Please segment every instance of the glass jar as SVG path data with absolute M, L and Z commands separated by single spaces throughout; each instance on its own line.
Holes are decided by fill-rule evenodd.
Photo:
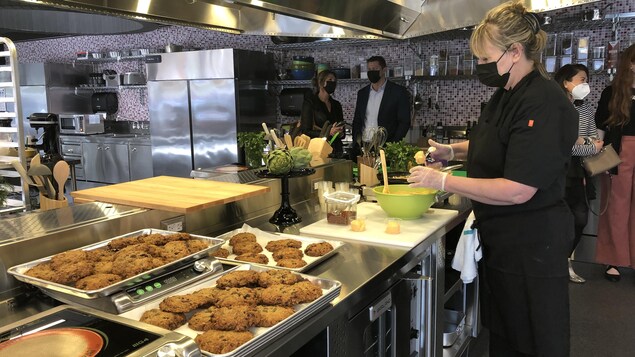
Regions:
M 344 225 L 349 225 L 357 216 L 357 204 L 360 198 L 359 194 L 354 194 L 349 192 L 337 191 L 332 193 L 324 194 L 327 214 L 327 222 L 331 224 Z
M 437 55 L 432 55 L 430 56 L 429 65 L 429 75 L 432 76 L 436 76 L 438 75 L 439 67 L 439 56 Z

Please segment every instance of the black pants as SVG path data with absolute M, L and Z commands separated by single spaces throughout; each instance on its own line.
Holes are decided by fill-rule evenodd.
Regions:
M 583 181 L 583 178 L 567 178 L 567 184 L 565 192 L 565 200 L 574 216 L 574 231 L 575 233 L 573 245 L 571 249 L 571 254 L 574 251 L 581 239 L 582 233 L 588 221 L 588 208 L 585 199 L 585 192 L 586 188 Z

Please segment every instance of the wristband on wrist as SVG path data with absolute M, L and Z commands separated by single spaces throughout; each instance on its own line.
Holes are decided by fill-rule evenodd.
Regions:
M 441 182 L 441 191 L 445 191 L 445 186 L 446 180 L 448 176 L 448 173 L 443 173 L 443 176 Z
M 454 150 L 452 146 L 450 145 L 448 145 L 450 150 L 450 156 L 448 160 L 449 161 L 453 160 L 455 156 Z

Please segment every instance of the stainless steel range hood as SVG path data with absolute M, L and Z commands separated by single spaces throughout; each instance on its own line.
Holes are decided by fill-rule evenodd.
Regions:
M 347 38 L 379 38 L 402 39 L 476 25 L 488 10 L 507 0 L 135 0 L 23 0 L 61 8 L 131 17 L 158 23 L 178 24 L 234 33 L 261 35 Z M 595 2 L 600 0 L 524 0 L 528 7 L 538 12 Z

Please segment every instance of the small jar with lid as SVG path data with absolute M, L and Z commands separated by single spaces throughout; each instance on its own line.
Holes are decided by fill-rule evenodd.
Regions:
M 360 194 L 354 194 L 350 192 L 336 191 L 336 192 L 324 194 L 327 214 L 327 221 L 329 224 L 348 225 L 357 218 L 357 204 L 360 198 Z

